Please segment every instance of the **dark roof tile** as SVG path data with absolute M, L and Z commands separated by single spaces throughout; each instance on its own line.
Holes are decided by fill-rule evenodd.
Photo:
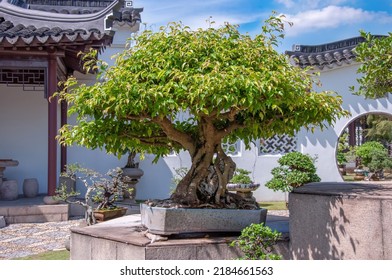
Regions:
M 355 47 L 362 42 L 364 42 L 364 37 L 355 37 L 348 39 L 339 41 L 321 45 L 315 45 L 311 46 L 303 45 L 293 45 L 293 51 L 286 51 L 286 53 L 290 58 L 293 64 L 303 68 L 310 66 L 319 68 L 321 70 L 327 68 L 332 68 L 336 66 L 341 66 L 345 64 L 350 64 L 354 61 L 356 56 L 354 52 Z M 379 35 L 378 35 L 375 37 L 384 37 Z

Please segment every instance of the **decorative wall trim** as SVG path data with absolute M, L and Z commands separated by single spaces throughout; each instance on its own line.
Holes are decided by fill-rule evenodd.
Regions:
M 260 139 L 258 142 L 258 149 L 259 155 L 278 155 L 285 154 L 291 152 L 297 151 L 297 139 L 298 138 L 287 135 L 275 135 L 275 136 L 265 139 Z
M 21 87 L 25 91 L 45 91 L 46 68 L 0 68 L 0 84 L 5 84 L 10 87 Z

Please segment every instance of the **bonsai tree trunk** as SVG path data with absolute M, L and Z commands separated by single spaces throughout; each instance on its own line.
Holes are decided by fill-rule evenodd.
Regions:
M 225 154 L 219 143 L 213 147 L 215 148 L 209 150 L 205 147 L 198 149 L 196 153 L 192 158 L 192 164 L 189 171 L 179 183 L 171 198 L 174 202 L 191 207 L 216 206 L 223 206 L 224 202 L 220 201 L 226 196 L 226 186 L 233 175 L 236 166 L 233 160 Z M 215 161 L 214 159 L 214 155 L 216 155 Z

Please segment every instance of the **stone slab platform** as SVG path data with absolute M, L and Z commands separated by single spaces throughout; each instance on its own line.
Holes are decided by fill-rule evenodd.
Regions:
M 174 260 L 212 260 L 235 259 L 239 257 L 241 253 L 237 248 L 230 247 L 228 244 L 236 238 L 233 234 L 229 235 L 222 234 L 216 235 L 208 233 L 201 235 L 187 235 L 162 241 L 153 242 L 144 235 L 140 215 L 135 214 L 127 216 L 91 226 L 85 227 L 71 228 L 71 259 L 74 260 Z M 288 258 L 288 232 L 286 232 L 283 239 L 279 243 L 276 248 L 277 252 Z M 276 221 L 279 225 L 280 229 L 288 229 L 288 225 L 286 220 L 286 227 L 282 224 L 285 221 Z
M 43 202 L 44 196 L 40 195 L 33 198 L 26 198 L 21 196 L 16 200 L 8 201 L 0 200 L 0 216 L 4 216 L 6 224 L 23 223 L 57 222 L 66 221 L 71 217 L 77 217 L 84 216 L 84 209 L 81 205 L 75 204 L 62 204 L 48 205 Z M 130 205 L 129 201 L 122 201 L 117 204 L 128 208 L 126 215 L 140 213 L 140 209 L 139 205 Z
M 45 205 L 43 202 L 43 196 L 38 196 L 34 198 L 24 198 L 22 197 L 16 200 L 10 201 L 0 201 L 0 216 L 4 216 L 6 224 L 23 223 L 31 223 L 52 222 L 56 222 L 67 221 L 69 218 L 69 205 L 65 204 L 49 205 Z
M 69 209 L 68 205 L 63 204 L 61 205 L 44 205 L 22 206 L 18 206 L 0 207 L 0 215 L 5 217 L 6 224 L 23 223 L 33 223 L 50 222 L 54 222 L 67 221 L 69 217 Z

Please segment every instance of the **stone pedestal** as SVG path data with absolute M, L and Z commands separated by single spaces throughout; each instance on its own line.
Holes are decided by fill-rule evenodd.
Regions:
M 239 249 L 228 245 L 238 237 L 232 234 L 223 234 L 217 235 L 211 234 L 207 234 L 196 236 L 184 236 L 176 238 L 170 238 L 164 241 L 159 241 L 153 242 L 145 236 L 141 223 L 140 215 L 129 215 L 109 221 L 86 227 L 79 227 L 71 228 L 71 252 L 70 256 L 71 260 L 226 260 L 232 260 L 241 256 Z M 284 259 L 288 259 L 288 239 L 281 239 L 275 248 L 277 254 L 282 254 Z
M 131 205 L 132 204 L 136 204 L 136 194 L 137 192 L 136 185 L 144 174 L 143 170 L 139 168 L 122 168 L 123 172 L 123 179 L 122 177 L 123 182 L 127 185 L 128 190 L 124 190 L 123 193 L 123 198 L 126 199 L 130 200 Z
M 325 260 L 356 259 L 373 260 L 392 259 L 392 202 L 392 185 L 381 185 L 356 183 L 312 183 L 294 190 L 289 196 L 290 221 L 289 226 L 292 258 L 306 260 L 312 259 Z

